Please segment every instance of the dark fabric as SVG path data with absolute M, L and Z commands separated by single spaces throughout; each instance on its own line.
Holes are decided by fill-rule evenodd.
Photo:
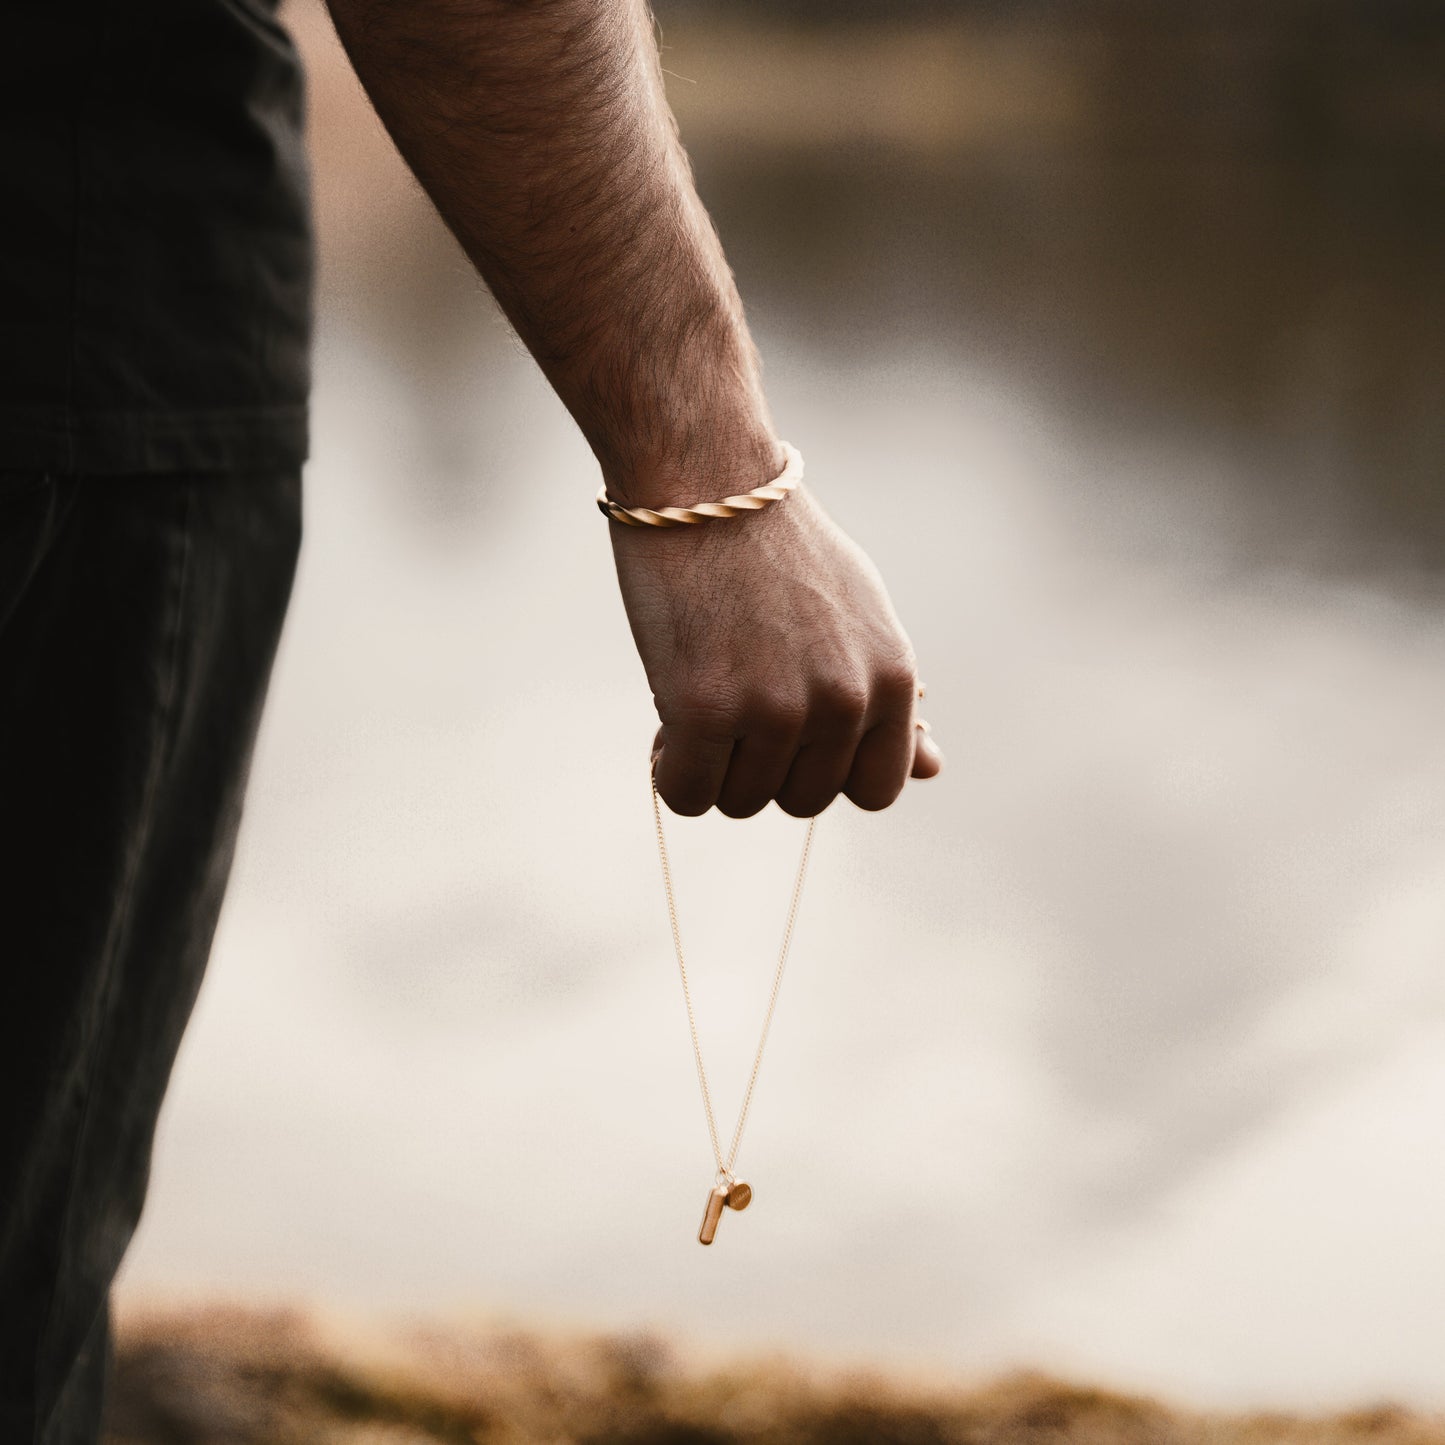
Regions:
M 229 868 L 252 743 L 292 580 L 300 530 L 300 482 L 294 471 L 282 475 L 70 478 L 0 474 L 0 825 L 5 840 L 0 975 L 0 1437 L 8 1445 L 92 1445 L 97 1435 L 108 1353 L 106 1314 L 109 1286 L 141 1213 L 156 1118 L 181 1036 L 199 988 Z
M 77 474 L 276 469 L 298 465 L 305 456 L 312 265 L 307 172 L 302 133 L 302 81 L 296 52 L 266 0 L 8 0 L 0 43 L 0 167 L 5 193 L 0 229 L 0 466 Z

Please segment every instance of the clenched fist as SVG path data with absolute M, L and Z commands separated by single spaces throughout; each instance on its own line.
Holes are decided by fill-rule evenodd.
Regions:
M 908 777 L 929 778 L 940 772 L 943 757 L 915 720 L 917 682 L 913 651 L 872 562 L 827 516 L 805 487 L 758 514 L 669 530 L 610 527 L 622 597 L 662 724 L 656 740 L 656 782 L 661 797 L 677 814 L 698 815 L 715 806 L 733 818 L 752 816 L 772 801 L 798 818 L 818 815 L 841 792 L 863 809 L 882 809 L 895 801 Z

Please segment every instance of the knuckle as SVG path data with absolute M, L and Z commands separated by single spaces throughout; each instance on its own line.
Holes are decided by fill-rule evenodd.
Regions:
M 869 697 L 868 689 L 861 678 L 847 675 L 837 675 L 826 679 L 815 686 L 813 711 L 818 720 L 835 726 L 856 727 L 863 719 L 868 709 Z
M 891 705 L 906 701 L 911 704 L 916 692 L 916 667 L 911 655 L 905 655 L 889 663 L 879 670 L 876 679 L 877 690 Z
M 712 690 L 694 687 L 682 689 L 664 705 L 659 705 L 659 717 L 667 727 L 707 741 L 723 741 L 734 737 L 737 730 L 738 710 L 728 695 Z
M 762 695 L 751 698 L 739 711 L 743 727 L 750 734 L 773 735 L 781 737 L 794 737 L 801 731 L 807 716 L 807 705 L 803 700 L 782 695 Z

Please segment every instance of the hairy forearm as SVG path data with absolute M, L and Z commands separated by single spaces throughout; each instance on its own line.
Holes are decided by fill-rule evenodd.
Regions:
M 612 495 L 636 505 L 686 502 L 761 483 L 781 466 L 737 292 L 710 221 L 698 198 L 663 94 L 650 17 L 642 0 L 328 0 L 338 32 L 374 104 L 407 160 L 592 445 Z

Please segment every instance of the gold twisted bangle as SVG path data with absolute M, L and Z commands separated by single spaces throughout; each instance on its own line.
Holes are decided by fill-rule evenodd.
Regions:
M 786 499 L 802 481 L 804 463 L 801 454 L 787 442 L 781 442 L 786 460 L 784 470 L 772 481 L 749 492 L 724 498 L 720 501 L 699 503 L 691 507 L 667 507 L 656 509 L 622 506 L 607 497 L 605 483 L 599 488 L 596 499 L 599 510 L 613 521 L 630 526 L 672 527 L 734 517 L 746 512 L 755 512 Z

